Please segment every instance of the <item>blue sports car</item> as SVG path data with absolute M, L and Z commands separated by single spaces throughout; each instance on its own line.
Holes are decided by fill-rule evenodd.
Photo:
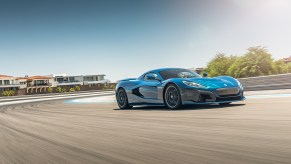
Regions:
M 131 108 L 136 105 L 165 105 L 171 109 L 177 109 L 186 104 L 217 104 L 224 105 L 236 101 L 241 101 L 245 99 L 243 92 L 243 88 L 239 81 L 229 76 L 220 76 L 212 78 L 202 77 L 198 74 L 187 69 L 175 68 L 163 68 L 149 71 L 143 74 L 138 78 L 132 78 L 121 80 L 116 87 L 116 99 L 120 109 L 126 109 Z

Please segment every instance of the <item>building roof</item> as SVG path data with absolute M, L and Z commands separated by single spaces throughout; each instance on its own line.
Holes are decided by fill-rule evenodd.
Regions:
M 290 57 L 284 58 L 283 59 L 284 62 L 291 62 L 291 55 Z
M 107 76 L 104 74 L 98 74 L 94 75 L 79 75 L 81 76 L 85 76 L 83 77 L 88 76 Z
M 25 77 L 17 77 L 14 79 L 19 80 L 25 79 L 24 80 L 29 78 Z
M 25 80 L 30 81 L 40 79 L 51 79 L 51 77 L 43 76 L 32 76 L 30 77 L 17 77 L 16 80 Z
M 12 78 L 12 76 L 5 75 L 1 75 L 0 73 L 0 79 L 8 78 Z
M 31 80 L 40 79 L 51 79 L 51 77 L 45 76 L 30 76 L 32 77 L 28 77 L 28 79 L 33 79 Z
M 101 74 L 89 75 L 69 75 L 64 73 L 62 74 L 51 74 L 46 76 L 49 77 L 59 78 L 64 77 L 80 77 L 95 76 L 107 76 L 105 74 Z

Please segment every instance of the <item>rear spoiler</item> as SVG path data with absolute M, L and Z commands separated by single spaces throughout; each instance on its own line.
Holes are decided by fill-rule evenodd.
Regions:
M 127 79 L 123 79 L 118 82 L 125 81 L 130 81 L 137 80 L 137 78 L 125 78 Z

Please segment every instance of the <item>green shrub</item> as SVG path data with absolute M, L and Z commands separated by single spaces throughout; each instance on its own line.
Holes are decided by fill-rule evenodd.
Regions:
M 48 89 L 47 87 L 47 92 L 50 93 L 52 93 L 53 89 L 54 88 L 50 87 Z
M 62 88 L 61 87 L 57 87 L 56 90 L 57 93 L 61 93 L 62 92 Z
M 9 90 L 8 92 L 9 96 L 14 96 L 15 95 L 15 91 L 13 90 Z
M 107 90 L 108 88 L 108 87 L 104 85 L 102 88 L 102 90 Z
M 80 86 L 75 86 L 75 91 L 80 91 L 81 90 Z
M 14 90 L 10 90 L 8 91 L 4 91 L 2 92 L 2 96 L 14 96 L 15 95 L 15 91 Z
M 114 85 L 104 85 L 102 89 L 105 90 L 111 89 L 115 89 L 116 86 Z
M 70 88 L 69 92 L 75 92 L 75 89 L 74 88 Z
M 3 91 L 2 94 L 2 96 L 8 96 L 8 94 L 9 96 L 8 91 Z
M 61 90 L 61 92 L 66 93 L 67 91 L 66 87 L 63 87 Z

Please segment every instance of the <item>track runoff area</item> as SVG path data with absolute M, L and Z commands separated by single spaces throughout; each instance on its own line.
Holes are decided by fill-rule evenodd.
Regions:
M 0 99 L 0 163 L 291 163 L 291 90 L 274 90 L 270 91 L 254 91 L 246 92 L 247 101 L 233 103 L 227 106 L 211 105 L 198 105 L 188 106 L 179 110 L 170 110 L 164 107 L 138 107 L 128 110 L 119 110 L 115 100 L 113 91 L 83 93 L 79 94 L 59 95 L 28 96 Z

